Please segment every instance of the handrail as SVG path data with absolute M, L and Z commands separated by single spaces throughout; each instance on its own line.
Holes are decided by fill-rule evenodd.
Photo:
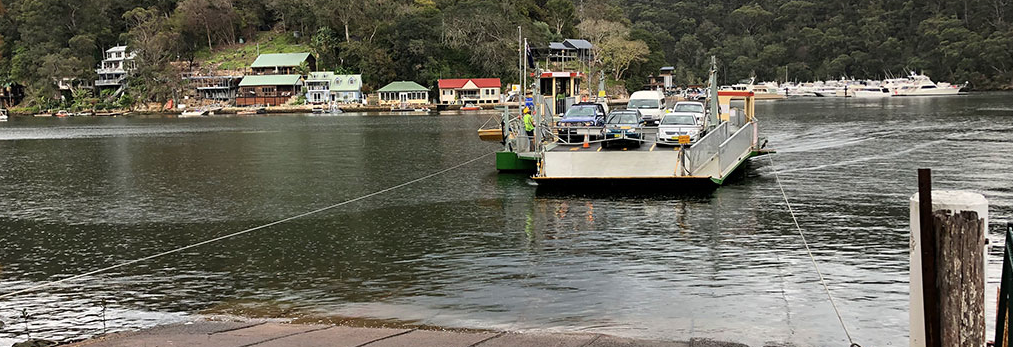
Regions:
M 1009 321 L 1011 317 L 1010 307 L 1010 300 L 1013 293 L 1013 222 L 1008 222 L 1007 227 L 1005 246 L 1005 250 L 1003 254 L 1003 262 L 1000 286 L 995 328 L 995 338 L 994 342 L 996 347 L 1012 347 L 1009 335 Z

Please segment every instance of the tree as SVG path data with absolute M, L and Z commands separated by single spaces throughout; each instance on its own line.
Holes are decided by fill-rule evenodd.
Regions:
M 601 53 L 603 57 L 602 61 L 605 68 L 612 71 L 612 79 L 618 81 L 623 78 L 623 74 L 628 70 L 632 63 L 646 61 L 650 50 L 645 42 L 637 40 L 635 41 L 626 39 L 621 37 L 613 36 L 604 41 L 602 45 Z
M 559 36 L 563 36 L 563 29 L 571 26 L 575 18 L 575 8 L 571 0 L 548 0 L 545 5 L 546 13 L 548 17 L 548 22 L 555 30 L 555 34 Z
M 129 75 L 128 84 L 135 92 L 136 96 L 145 101 L 149 100 L 161 102 L 170 99 L 180 89 L 181 81 L 179 71 L 169 63 L 177 54 L 180 44 L 180 34 L 172 29 L 167 18 L 159 12 L 156 7 L 149 8 L 136 8 L 123 14 L 123 18 L 128 24 L 129 30 L 125 35 L 129 42 L 128 51 L 135 55 L 134 62 L 135 67 Z
M 320 27 L 312 38 L 310 44 L 317 56 L 317 65 L 320 70 L 331 70 L 339 66 L 339 46 L 340 42 L 331 28 L 327 27 Z
M 213 48 L 213 41 L 221 43 L 235 43 L 235 21 L 237 16 L 231 0 L 182 0 L 176 10 L 177 14 L 183 18 L 187 25 L 187 30 L 200 31 L 206 36 L 209 50 Z

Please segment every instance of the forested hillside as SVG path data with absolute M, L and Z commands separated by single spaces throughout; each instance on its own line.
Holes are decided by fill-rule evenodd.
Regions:
M 593 65 L 616 83 L 638 90 L 661 65 L 676 65 L 678 83 L 696 83 L 705 79 L 707 56 L 718 56 L 724 82 L 756 75 L 760 80 L 796 80 L 831 79 L 845 75 L 856 78 L 881 78 L 888 73 L 903 74 L 909 70 L 920 70 L 937 80 L 956 82 L 970 81 L 976 90 L 1013 87 L 1013 0 L 937 1 L 893 0 L 824 1 L 795 0 L 753 1 L 581 0 L 61 0 L 0 0 L 0 82 L 19 82 L 27 87 L 29 103 L 48 104 L 57 95 L 55 81 L 61 78 L 93 79 L 104 49 L 125 43 L 139 53 L 129 92 L 135 100 L 165 101 L 180 87 L 178 61 L 192 63 L 250 41 L 269 30 L 310 48 L 317 56 L 320 69 L 361 72 L 369 89 L 394 80 L 414 80 L 431 87 L 440 77 L 499 77 L 509 82 L 517 79 L 517 26 L 535 47 L 545 46 L 548 41 L 572 37 L 585 38 L 597 44 L 598 60 Z

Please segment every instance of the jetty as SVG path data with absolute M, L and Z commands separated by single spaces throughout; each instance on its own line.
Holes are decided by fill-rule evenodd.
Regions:
M 291 324 L 265 320 L 257 320 L 241 322 L 199 320 L 192 322 L 172 324 L 134 332 L 115 333 L 71 344 L 68 346 L 109 347 L 157 346 L 260 347 L 386 347 L 404 346 L 427 347 L 468 347 L 472 346 L 489 347 L 512 346 L 609 347 L 642 346 L 669 347 L 746 347 L 742 344 L 705 339 L 692 339 L 688 341 L 666 341 L 633 339 L 593 333 L 524 333 L 497 331 L 426 329 L 409 327 L 387 328 L 313 324 Z

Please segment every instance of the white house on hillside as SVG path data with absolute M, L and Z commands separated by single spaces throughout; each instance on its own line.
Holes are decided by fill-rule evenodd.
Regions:
M 95 82 L 94 86 L 98 88 L 109 87 L 121 87 L 125 78 L 130 70 L 134 68 L 133 58 L 135 58 L 135 54 L 131 52 L 127 53 L 127 46 L 117 46 L 106 50 L 105 56 L 96 72 L 99 77 Z

